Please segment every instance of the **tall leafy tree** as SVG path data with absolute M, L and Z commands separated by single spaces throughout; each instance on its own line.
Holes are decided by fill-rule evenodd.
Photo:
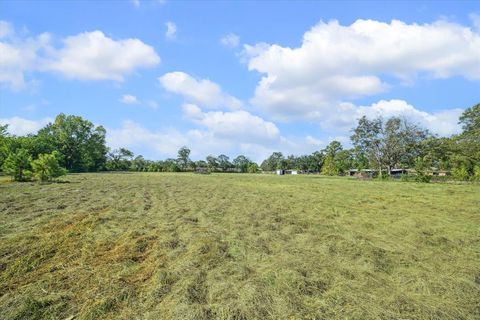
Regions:
M 462 166 L 467 171 L 469 175 L 474 175 L 475 167 L 480 164 L 480 104 L 476 104 L 475 106 L 466 109 L 460 117 L 459 122 L 462 126 L 463 132 L 458 136 L 454 138 L 455 142 L 455 148 L 454 152 L 457 164 L 456 167 Z M 457 163 L 462 162 L 461 166 Z
M 381 117 L 371 120 L 363 116 L 359 121 L 357 127 L 353 130 L 353 134 L 351 140 L 358 153 L 366 156 L 369 160 L 370 164 L 377 167 L 380 171 L 386 169 L 388 173 L 394 167 L 403 163 L 412 164 L 417 156 L 422 141 L 428 136 L 428 132 L 408 122 L 404 119 L 393 117 L 385 121 Z
M 207 163 L 208 169 L 212 172 L 216 171 L 219 166 L 218 159 L 215 157 L 211 155 L 210 155 L 206 157 L 206 161 Z
M 280 152 L 273 152 L 269 157 L 262 162 L 261 166 L 262 170 L 267 171 L 273 171 L 279 169 L 285 169 L 286 165 L 286 162 L 284 157 L 282 153 Z
M 106 130 L 101 126 L 95 127 L 90 121 L 86 120 L 81 117 L 72 115 L 59 114 L 56 118 L 54 122 L 41 129 L 37 136 L 48 144 L 53 144 L 55 150 L 59 151 L 61 158 L 61 165 L 69 170 L 73 172 L 92 171 L 98 171 L 103 169 L 105 165 L 107 152 L 108 151 L 105 141 Z
M 179 166 L 180 167 L 182 171 L 186 171 L 188 168 L 190 161 L 189 154 L 190 156 L 191 150 L 185 146 L 182 146 L 178 151 L 177 159 Z
M 224 172 L 228 170 L 228 169 L 232 167 L 232 165 L 229 160 L 229 157 L 223 154 L 222 154 L 217 157 L 219 166 L 222 170 Z
M 240 155 L 233 159 L 233 164 L 238 171 L 243 172 L 241 173 L 247 172 L 248 168 L 251 163 L 251 162 L 247 157 L 243 155 Z
M 125 148 L 120 148 L 112 151 L 108 153 L 107 169 L 113 171 L 126 171 L 130 169 L 132 164 L 132 160 L 134 156 L 133 152 Z
M 10 148 L 9 143 L 11 139 L 8 133 L 8 125 L 0 125 L 0 168 L 1 168 L 10 151 Z
M 338 165 L 337 164 L 337 156 L 343 149 L 343 148 L 340 142 L 334 140 L 322 151 L 325 155 L 325 160 L 322 167 L 322 173 L 328 175 L 336 175 L 340 173 L 340 169 Z

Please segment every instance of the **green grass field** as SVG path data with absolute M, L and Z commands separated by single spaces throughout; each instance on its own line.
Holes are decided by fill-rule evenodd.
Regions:
M 480 319 L 480 186 L 363 181 L 315 176 L 289 176 L 226 174 L 203 175 L 146 173 L 68 175 L 61 183 L 48 184 L 0 182 L 0 319 Z

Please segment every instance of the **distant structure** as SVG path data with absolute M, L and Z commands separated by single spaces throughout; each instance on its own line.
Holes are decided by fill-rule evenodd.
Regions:
M 207 169 L 209 168 L 202 167 L 198 167 L 194 172 L 194 173 L 199 174 L 210 174 L 209 170 Z
M 277 175 L 289 175 L 287 174 L 295 175 L 299 174 L 299 171 L 297 170 L 291 170 L 277 169 L 276 172 Z

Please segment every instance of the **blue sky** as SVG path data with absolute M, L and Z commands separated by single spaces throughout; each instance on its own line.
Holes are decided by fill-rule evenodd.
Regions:
M 198 159 L 210 154 L 246 155 L 258 162 L 274 150 L 301 155 L 321 149 L 332 139 L 337 139 L 348 145 L 349 130 L 360 116 L 403 116 L 426 127 L 441 136 L 458 133 L 457 119 L 462 110 L 480 102 L 480 2 L 305 2 L 230 2 L 138 1 L 0 1 L 0 123 L 8 123 L 13 134 L 34 132 L 61 112 L 79 115 L 107 128 L 109 147 L 124 146 L 151 159 L 174 157 L 179 147 L 186 145 L 191 148 L 193 158 Z

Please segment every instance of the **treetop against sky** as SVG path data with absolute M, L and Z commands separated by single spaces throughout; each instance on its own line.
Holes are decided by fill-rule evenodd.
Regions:
M 135 0 L 130 1 L 0 1 L 0 124 L 8 124 L 11 134 L 34 133 L 60 113 L 80 115 L 106 127 L 108 145 L 113 148 L 126 147 L 149 158 L 174 157 L 181 146 L 186 145 L 192 149 L 192 158 L 203 158 L 209 154 L 244 154 L 255 160 L 263 159 L 274 151 L 298 154 L 309 153 L 323 148 L 333 139 L 346 143 L 357 120 L 363 116 L 403 116 L 443 137 L 460 132 L 458 118 L 465 109 L 479 102 L 480 82 L 480 3 L 475 1 L 411 2 L 247 2 L 184 2 Z

